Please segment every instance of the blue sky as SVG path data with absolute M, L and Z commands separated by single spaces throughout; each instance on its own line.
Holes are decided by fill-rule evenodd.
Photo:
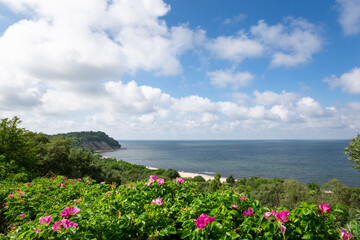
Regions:
M 47 1 L 39 0 L 0 0 L 0 117 L 19 116 L 23 121 L 22 126 L 33 131 L 49 133 L 89 130 L 101 130 L 118 139 L 346 139 L 354 137 L 360 130 L 360 0 L 311 1 L 267 0 L 226 1 L 154 0 L 76 0 Z

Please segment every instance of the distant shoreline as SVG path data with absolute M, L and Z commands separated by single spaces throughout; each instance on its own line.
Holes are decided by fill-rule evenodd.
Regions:
M 213 178 L 215 177 L 210 175 L 204 174 L 192 173 L 190 172 L 178 171 L 179 175 L 184 178 L 189 178 L 189 177 L 193 178 L 194 177 L 199 176 L 203 177 L 206 181 L 211 180 L 215 179 Z M 155 170 L 159 169 L 157 168 L 146 166 L 147 169 Z M 226 178 L 222 177 L 220 179 L 221 182 L 225 182 L 226 180 Z

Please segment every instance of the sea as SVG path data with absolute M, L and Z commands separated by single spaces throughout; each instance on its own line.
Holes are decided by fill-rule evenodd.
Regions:
M 101 153 L 103 156 L 107 156 L 132 163 L 151 167 L 167 169 L 171 168 L 180 171 L 202 174 L 213 175 L 219 172 L 223 178 L 232 174 L 234 178 L 238 178 L 256 176 L 270 179 L 275 178 L 280 178 L 287 179 L 291 178 L 306 184 L 310 182 L 321 184 L 327 183 L 331 179 L 337 179 L 347 186 L 351 186 L 360 187 L 360 173 L 356 169 L 352 168 L 353 164 L 348 159 L 344 152 L 349 140 L 211 140 L 207 141 L 201 140 L 174 140 L 170 141 L 136 140 L 120 140 L 123 149 Z

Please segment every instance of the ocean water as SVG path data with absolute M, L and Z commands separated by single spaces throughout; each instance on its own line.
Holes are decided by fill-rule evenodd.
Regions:
M 104 155 L 117 158 L 131 163 L 153 167 L 166 169 L 171 168 L 183 171 L 203 174 L 214 175 L 219 171 L 223 178 L 231 174 L 236 178 L 255 176 L 270 178 L 292 178 L 303 183 L 315 182 L 319 184 L 323 184 L 334 178 L 339 179 L 344 185 L 360 187 L 360 172 L 352 168 L 352 164 L 344 153 L 344 148 L 347 146 L 348 140 L 241 140 L 237 141 L 119 141 L 122 147 L 127 149 L 101 153 Z

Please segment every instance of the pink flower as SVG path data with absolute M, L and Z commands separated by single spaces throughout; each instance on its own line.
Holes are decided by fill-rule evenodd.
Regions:
M 241 196 L 240 199 L 242 201 L 246 201 L 244 200 L 248 199 L 248 196 L 243 197 L 245 196 Z
M 323 204 L 318 205 L 319 209 L 323 212 L 325 213 L 329 213 L 331 210 L 331 208 L 329 204 L 321 203 Z
M 25 192 L 19 192 L 18 195 L 21 196 L 25 194 Z
M 20 191 L 20 189 L 16 189 L 16 191 Z
M 58 187 L 59 186 L 62 184 L 58 183 Z
M 281 224 L 282 223 L 290 221 L 288 220 L 289 212 L 287 211 L 282 211 L 278 213 L 275 213 L 275 217 L 277 221 L 278 220 Z
M 155 204 L 162 205 L 163 204 L 163 200 L 162 202 L 161 198 L 157 198 L 156 200 L 152 200 L 151 203 L 151 205 Z
M 276 213 L 276 211 L 274 210 L 270 211 L 272 212 L 268 212 L 264 213 L 264 217 L 268 220 L 271 220 L 268 218 L 272 215 L 275 215 Z
M 101 184 L 105 184 L 107 182 L 104 181 L 102 182 L 99 183 Z
M 9 198 L 15 197 L 14 196 L 14 194 L 9 194 Z
M 282 234 L 285 234 L 286 230 L 286 227 L 282 225 L 281 224 L 280 229 Z
M 54 223 L 54 224 L 52 228 L 52 229 L 57 231 L 61 230 L 62 227 L 66 228 L 73 227 L 78 227 L 78 224 L 77 224 L 66 219 L 64 219 L 62 220 Z
M 158 179 L 158 177 L 154 175 L 150 175 L 150 179 L 154 180 Z
M 76 180 L 80 181 L 83 179 L 79 178 Z
M 30 184 L 32 183 L 27 183 L 28 186 L 32 185 Z
M 56 178 L 54 177 L 49 178 L 53 180 Z
M 86 183 L 89 183 L 89 180 L 87 180 Z
M 68 207 L 64 209 L 59 215 L 66 218 L 72 215 L 76 215 L 80 210 L 79 208 L 75 207 Z
M 243 216 L 251 216 L 253 214 L 253 210 L 250 208 L 247 209 L 249 210 L 243 211 Z
M 197 228 L 201 229 L 203 228 L 209 223 L 213 222 L 216 217 L 211 217 L 205 214 L 201 214 L 198 218 L 199 219 L 194 219 L 195 223 Z
M 51 186 L 48 186 L 48 189 L 51 189 Z
M 157 178 L 157 183 L 160 185 L 164 185 L 165 184 L 165 180 L 161 178 L 159 178 L 158 180 Z
M 21 201 L 23 201 L 23 198 L 18 199 Z
M 42 224 L 49 224 L 51 221 L 52 216 L 50 215 L 48 216 L 42 217 L 39 219 L 39 223 Z
M 353 236 L 351 232 L 347 232 L 343 229 L 340 229 L 341 234 L 340 232 L 341 239 L 348 240 L 346 239 L 351 239 Z
M 22 214 L 18 215 L 21 217 L 25 217 L 26 213 L 24 213 Z
M 3 205 L 4 206 L 8 203 L 4 202 Z
M 145 183 L 145 185 L 150 186 L 153 182 L 154 184 L 155 179 L 151 178 L 150 178 L 148 183 Z
M 40 233 L 42 229 L 38 229 L 40 230 L 34 230 L 35 233 L 39 234 Z
M 64 181 L 68 181 L 68 179 L 64 179 Z
M 64 185 L 62 182 L 61 187 L 65 187 L 65 183 Z
M 180 184 L 184 182 L 185 181 L 181 178 L 176 178 L 176 183 Z
M 234 209 L 237 209 L 238 207 L 238 205 L 234 203 L 232 205 L 231 203 L 231 207 Z

